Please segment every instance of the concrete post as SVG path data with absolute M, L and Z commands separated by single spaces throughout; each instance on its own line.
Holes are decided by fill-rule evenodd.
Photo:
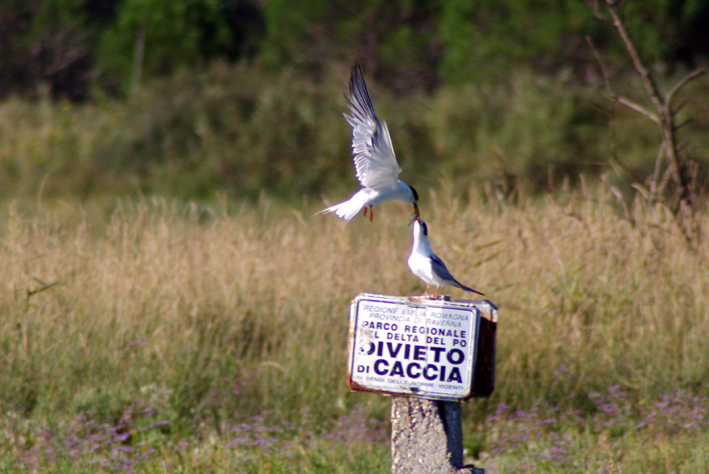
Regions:
M 393 396 L 392 401 L 392 474 L 484 474 L 484 470 L 471 465 L 463 467 L 463 456 L 461 402 L 434 401 L 413 397 Z

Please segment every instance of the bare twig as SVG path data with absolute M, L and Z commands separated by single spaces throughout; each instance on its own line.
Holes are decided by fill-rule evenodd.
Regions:
M 655 106 L 660 110 L 663 108 L 664 104 L 658 87 L 653 77 L 643 63 L 629 33 L 626 28 L 619 11 L 622 2 L 604 0 L 607 5 L 613 19 L 613 25 L 621 36 L 624 44 L 630 56 L 636 70 L 640 75 L 647 92 Z
M 624 97 L 617 95 L 611 88 L 609 76 L 606 69 L 599 52 L 598 52 L 593 43 L 591 38 L 587 36 L 586 39 L 594 54 L 599 64 L 603 75 L 608 95 L 613 99 L 626 106 L 644 115 L 658 124 L 661 124 L 660 118 L 640 105 Z
M 683 122 L 676 126 L 675 125 L 675 130 L 679 130 L 690 123 L 694 122 L 693 121 L 692 118 L 688 118 Z M 678 150 L 680 148 L 682 148 L 678 146 Z
M 586 36 L 586 40 L 590 47 L 598 63 L 602 73 L 608 94 L 612 97 L 614 95 L 611 88 L 609 76 L 606 69 L 603 61 L 590 36 Z
M 675 116 L 681 109 L 683 109 L 686 104 L 687 104 L 687 100 L 685 100 L 681 102 L 679 106 L 675 107 L 674 106 L 672 112 Z
M 684 104 L 676 108 L 671 107 L 674 97 L 686 84 L 705 73 L 706 69 L 699 69 L 682 78 L 667 94 L 663 95 L 654 77 L 642 60 L 623 19 L 620 9 L 625 0 L 594 0 L 594 13 L 596 17 L 612 25 L 619 34 L 632 63 L 655 110 L 650 110 L 613 92 L 608 74 L 601 57 L 590 38 L 586 38 L 601 69 L 608 94 L 611 98 L 645 116 L 659 125 L 662 138 L 662 143 L 656 160 L 654 172 L 648 187 L 642 185 L 634 178 L 633 188 L 637 190 L 645 201 L 650 204 L 659 203 L 672 212 L 686 239 L 690 242 L 699 238 L 699 228 L 695 214 L 695 203 L 696 181 L 698 174 L 698 165 L 680 157 L 681 148 L 678 144 L 677 131 L 689 122 L 687 120 L 679 125 L 675 124 L 675 117 Z M 607 7 L 611 18 L 604 17 L 599 10 L 599 1 Z M 664 159 L 668 166 L 662 171 Z M 674 186 L 668 188 L 669 183 Z
M 650 186 L 653 196 L 657 196 L 657 185 L 659 181 L 661 165 L 662 163 L 662 159 L 664 155 L 664 148 L 660 147 L 656 160 L 653 177 L 651 184 L 650 182 Z
M 644 115 L 659 125 L 661 125 L 661 121 L 659 117 L 638 104 L 635 103 L 623 97 L 615 96 L 614 98 L 619 102 L 624 105 Z
M 708 71 L 705 69 L 699 69 L 694 71 L 686 76 L 675 85 L 666 96 L 666 103 L 670 106 L 673 98 L 675 94 L 691 81 L 702 75 Z M 685 104 L 683 103 L 675 110 L 679 110 Z

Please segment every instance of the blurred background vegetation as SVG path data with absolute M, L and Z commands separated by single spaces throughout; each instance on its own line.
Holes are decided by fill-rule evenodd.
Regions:
M 621 387 L 633 410 L 611 428 L 549 426 L 545 432 L 576 435 L 574 466 L 610 466 L 609 459 L 628 460 L 623 472 L 706 472 L 707 468 L 681 469 L 689 451 L 707 445 L 707 424 L 658 436 L 642 431 L 647 422 L 642 410 L 676 390 L 703 398 L 690 407 L 707 405 L 707 238 L 689 244 L 673 223 L 677 210 L 632 195 L 655 168 L 662 139 L 660 129 L 643 115 L 609 99 L 603 74 L 586 37 L 597 47 L 614 92 L 648 108 L 652 106 L 614 28 L 596 17 L 593 0 L 374 0 L 366 3 L 337 0 L 12 0 L 0 4 L 0 252 L 0 413 L 0 472 L 28 472 L 13 466 L 33 452 L 66 452 L 71 432 L 87 444 L 85 459 L 103 458 L 112 448 L 95 449 L 92 427 L 66 421 L 68 412 L 108 424 L 107 432 L 129 424 L 135 448 L 153 441 L 168 463 L 210 466 L 174 472 L 243 472 L 240 450 L 218 448 L 245 416 L 261 417 L 253 430 L 281 421 L 313 427 L 292 446 L 309 472 L 387 472 L 383 441 L 360 462 L 372 438 L 364 429 L 363 443 L 339 442 L 343 450 L 312 449 L 309 442 L 349 415 L 383 424 L 387 420 L 388 399 L 349 393 L 342 379 L 348 303 L 357 290 L 411 295 L 423 290 L 404 264 L 411 238 L 396 206 L 384 206 L 376 226 L 344 226 L 336 219 L 308 219 L 324 202 L 345 199 L 358 188 L 351 158 L 351 130 L 342 116 L 351 64 L 360 57 L 378 115 L 388 124 L 405 180 L 418 188 L 440 254 L 501 307 L 497 388 L 492 398 L 467 404 L 466 447 L 472 454 L 493 449 L 506 431 L 525 432 L 514 418 L 507 425 L 494 415 L 499 407 L 536 411 L 541 399 L 591 421 L 606 412 L 594 400 Z M 709 0 L 626 0 L 621 10 L 641 55 L 664 92 L 709 60 Z M 709 159 L 709 79 L 705 74 L 682 89 L 677 98 L 681 155 L 706 170 Z M 253 444 L 263 473 L 275 462 L 296 473 L 292 463 Z M 651 466 L 635 463 L 660 438 L 666 447 Z M 701 171 L 691 191 L 706 196 L 707 173 Z M 158 411 L 142 418 L 131 415 L 141 403 Z M 701 227 L 706 220 L 706 203 L 698 198 L 696 208 Z M 577 472 L 554 465 L 548 472 Z M 45 458 L 52 469 L 63 462 Z M 222 455 L 225 468 L 212 468 Z
M 581 174 L 591 179 L 609 171 L 609 159 L 619 160 L 635 179 L 652 172 L 660 140 L 658 130 L 647 119 L 604 98 L 604 80 L 585 37 L 591 37 L 603 55 L 617 91 L 643 103 L 639 81 L 611 27 L 594 16 L 594 2 L 570 0 L 431 1 L 415 0 L 352 2 L 315 0 L 174 0 L 35 0 L 0 4 L 0 197 L 76 195 L 83 199 L 100 194 L 160 193 L 186 199 L 212 199 L 216 190 L 227 192 L 230 198 L 254 199 L 262 192 L 288 200 L 327 195 L 338 200 L 356 189 L 350 157 L 350 130 L 342 116 L 350 65 L 357 56 L 363 61 L 377 112 L 389 125 L 406 180 L 422 188 L 447 180 L 465 197 L 470 186 L 486 187 L 506 199 L 527 192 L 553 191 L 564 182 L 575 184 Z M 641 54 L 666 88 L 689 70 L 705 63 L 709 54 L 709 0 L 650 0 L 627 2 L 622 9 Z M 690 100 L 679 117 L 694 119 L 682 132 L 692 158 L 701 162 L 707 159 L 709 108 L 703 101 Z M 707 97 L 709 80 L 703 78 L 683 90 L 684 97 Z M 611 177 L 622 184 L 631 178 L 619 172 Z

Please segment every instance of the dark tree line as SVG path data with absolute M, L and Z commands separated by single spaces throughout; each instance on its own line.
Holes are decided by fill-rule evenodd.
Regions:
M 315 77 L 325 64 L 332 61 L 349 62 L 356 55 L 368 64 L 368 70 L 381 81 L 402 93 L 418 89 L 430 90 L 441 82 L 498 80 L 519 64 L 551 73 L 566 69 L 578 75 L 594 61 L 584 39 L 589 35 L 603 52 L 613 55 L 612 33 L 594 18 L 592 1 L 566 0 L 374 0 L 367 2 L 330 0 L 9 0 L 0 2 L 0 97 L 15 94 L 31 97 L 44 93 L 77 100 L 87 99 L 96 87 L 115 94 L 126 93 L 137 79 L 167 75 L 182 67 L 199 67 L 216 58 L 228 61 L 250 58 L 269 70 L 292 67 Z M 709 0 L 627 0 L 623 8 L 642 54 L 671 68 L 681 65 L 693 66 L 709 56 Z
M 87 99 L 94 85 L 119 94 L 128 86 L 137 66 L 149 76 L 168 75 L 180 66 L 193 66 L 218 57 L 233 61 L 255 53 L 264 35 L 265 28 L 263 11 L 253 0 L 71 0 L 10 0 L 0 4 L 0 97 L 15 94 L 31 97 L 44 93 L 76 100 Z M 141 64 L 137 64 L 136 50 L 144 49 Z

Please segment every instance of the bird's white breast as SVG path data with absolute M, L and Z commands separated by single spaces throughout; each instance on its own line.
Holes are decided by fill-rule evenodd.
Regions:
M 414 252 L 409 256 L 408 264 L 413 274 L 428 284 L 438 284 L 434 274 L 433 275 L 431 260 L 428 258 L 418 253 Z

